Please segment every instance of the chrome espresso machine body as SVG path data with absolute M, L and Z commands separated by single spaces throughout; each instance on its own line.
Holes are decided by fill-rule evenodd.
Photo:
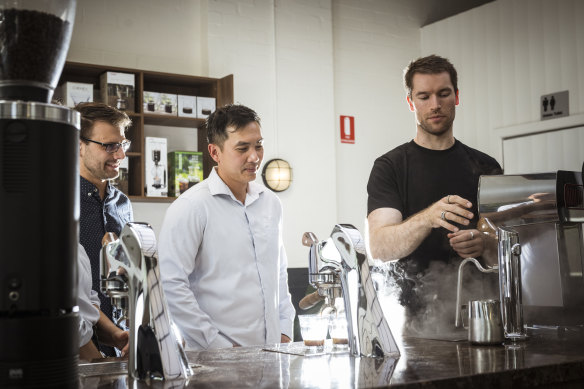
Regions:
M 113 234 L 106 234 L 100 255 L 101 267 L 102 292 L 112 298 L 112 304 L 121 308 L 128 307 L 128 317 L 130 330 L 129 351 L 129 375 L 135 379 L 187 379 L 193 374 L 182 345 L 182 340 L 171 320 L 160 277 L 155 234 L 150 225 L 143 223 L 128 223 L 123 229 L 118 240 Z
M 348 338 L 350 353 L 356 357 L 381 357 L 388 356 L 399 357 L 400 353 L 382 309 L 372 279 L 364 240 L 359 232 L 353 225 L 340 224 L 335 226 L 329 239 L 322 241 L 317 241 L 313 233 L 305 233 L 303 237 L 303 244 L 310 247 L 309 258 L 309 282 L 316 288 L 319 295 L 325 298 L 327 306 L 333 310 L 335 305 L 335 298 L 343 297 L 348 330 Z
M 516 235 L 519 244 L 513 250 L 509 247 L 509 256 L 519 256 L 520 276 L 516 281 L 521 285 L 520 296 L 522 300 L 523 320 L 526 325 L 557 326 L 584 326 L 584 237 L 583 233 L 584 213 L 584 201 L 582 181 L 583 172 L 561 171 L 554 173 L 515 175 L 485 176 L 480 177 L 478 199 L 480 216 L 501 233 Z

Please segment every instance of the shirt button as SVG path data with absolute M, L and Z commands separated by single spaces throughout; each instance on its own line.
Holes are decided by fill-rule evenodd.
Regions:
M 87 195 L 90 196 L 93 194 L 90 192 L 88 192 Z

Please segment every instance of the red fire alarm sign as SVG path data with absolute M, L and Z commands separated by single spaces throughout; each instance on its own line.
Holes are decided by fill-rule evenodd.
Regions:
M 355 142 L 355 138 L 354 117 L 352 116 L 340 116 L 340 135 L 341 143 L 345 143 L 354 144 Z

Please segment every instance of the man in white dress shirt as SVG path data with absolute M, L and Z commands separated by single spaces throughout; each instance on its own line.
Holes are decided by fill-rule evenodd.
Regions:
M 159 259 L 164 290 L 173 319 L 181 331 L 187 343 L 187 349 L 195 350 L 267 344 L 292 341 L 294 313 L 287 282 L 287 260 L 282 240 L 282 206 L 277 196 L 262 185 L 254 182 L 264 153 L 259 117 L 253 110 L 241 105 L 230 105 L 216 109 L 207 120 L 208 150 L 217 166 L 213 168 L 208 178 L 186 191 L 169 208 L 165 216 L 159 239 Z

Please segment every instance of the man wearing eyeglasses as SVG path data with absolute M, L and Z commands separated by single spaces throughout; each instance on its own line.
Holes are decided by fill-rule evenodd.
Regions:
M 124 225 L 128 222 L 133 221 L 133 212 L 131 204 L 127 196 L 109 182 L 118 177 L 119 173 L 120 162 L 126 157 L 125 153 L 130 145 L 130 141 L 125 138 L 125 132 L 132 122 L 127 114 L 105 104 L 92 102 L 79 104 L 75 108 L 81 115 L 80 147 L 79 151 L 80 163 L 80 242 L 90 259 L 92 275 L 92 289 L 98 292 L 101 303 L 101 311 L 115 323 L 118 315 L 114 310 L 108 297 L 100 291 L 100 254 L 102 238 L 106 232 L 112 232 L 119 236 Z M 106 356 L 117 356 L 113 348 L 100 345 L 100 349 Z

